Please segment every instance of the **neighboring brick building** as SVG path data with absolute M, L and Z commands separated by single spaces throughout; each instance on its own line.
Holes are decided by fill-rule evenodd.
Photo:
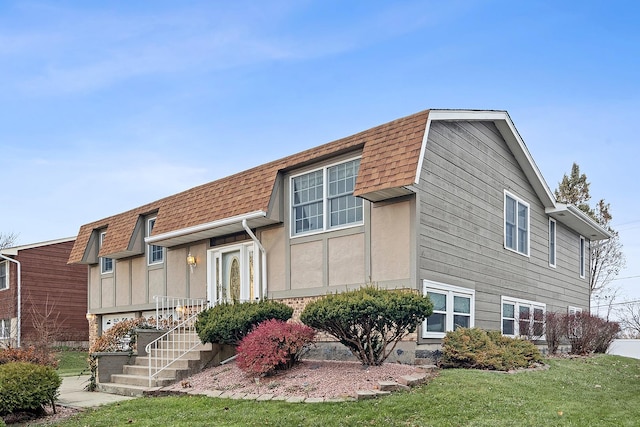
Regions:
M 0 346 L 7 345 L 15 346 L 19 343 L 23 346 L 48 338 L 51 345 L 55 342 L 76 345 L 84 345 L 88 344 L 87 303 L 87 270 L 86 266 L 66 264 L 75 240 L 74 237 L 56 240 L 8 248 L 0 249 Z M 21 304 L 17 304 L 19 293 Z

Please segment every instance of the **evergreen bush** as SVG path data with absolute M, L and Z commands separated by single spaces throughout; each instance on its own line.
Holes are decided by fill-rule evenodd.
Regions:
M 432 313 L 433 305 L 429 298 L 408 290 L 383 290 L 373 287 L 365 287 L 357 290 L 327 295 L 308 304 L 301 314 L 300 320 L 307 325 L 330 334 L 349 349 L 364 365 L 381 365 L 395 348 L 401 339 L 414 331 L 419 324 Z
M 0 366 L 0 415 L 21 411 L 28 411 L 40 414 L 44 412 L 43 405 L 51 404 L 55 411 L 55 400 L 58 394 L 58 389 L 61 383 L 61 379 L 52 367 L 25 362 L 10 362 Z
M 262 322 L 271 319 L 276 319 L 285 321 L 291 318 L 293 314 L 293 309 L 285 304 L 280 302 L 269 300 L 263 300 L 259 302 L 227 303 L 221 303 L 200 313 L 195 324 L 196 330 L 202 342 L 236 345 L 255 327 Z
M 530 341 L 502 336 L 499 331 L 492 331 L 488 332 L 478 328 L 459 328 L 446 334 L 443 344 L 443 354 L 440 365 L 444 368 L 463 368 L 507 371 L 512 369 L 528 367 L 542 360 L 540 353 L 536 346 Z

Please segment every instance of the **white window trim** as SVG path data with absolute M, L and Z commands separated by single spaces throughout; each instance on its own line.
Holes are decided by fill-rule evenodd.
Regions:
M 112 274 L 114 268 L 113 263 L 113 259 L 106 257 L 100 257 L 100 268 L 101 274 Z M 106 235 L 106 232 L 101 232 L 99 236 L 99 250 L 102 248 L 103 242 Z M 105 267 L 105 263 L 107 259 L 111 259 L 111 269 L 106 271 Z
M 363 220 L 361 221 L 334 227 L 329 227 L 328 218 L 329 220 L 328 204 L 328 176 L 327 171 L 331 167 L 356 160 L 361 159 L 361 155 L 355 157 L 339 161 L 293 175 L 289 177 L 289 191 L 288 210 L 290 218 L 289 223 L 290 233 L 290 238 L 294 238 L 308 236 L 360 226 L 364 224 L 364 199 L 363 202 Z M 323 172 L 323 225 L 321 229 L 305 232 L 295 233 L 295 217 L 293 213 L 292 199 L 293 195 L 293 182 L 294 178 L 315 172 L 320 170 L 324 171 Z
M 0 289 L 0 291 L 10 290 L 10 265 L 8 261 L 4 260 L 2 261 L 0 261 L 0 264 L 4 264 L 5 265 L 6 273 L 5 277 L 6 283 L 6 287 Z
M 501 296 L 500 313 L 500 321 L 501 331 L 503 335 L 511 337 L 516 337 L 520 336 L 519 331 L 519 306 L 526 306 L 530 307 L 532 315 L 534 308 L 543 308 L 543 316 L 545 316 L 547 311 L 545 303 L 504 296 Z M 512 335 L 505 334 L 503 330 L 503 323 L 504 317 L 503 306 L 505 303 L 509 303 L 514 304 L 514 317 L 514 327 L 514 334 Z M 545 340 L 546 338 L 544 332 L 543 335 L 537 339 L 541 340 Z M 544 319 L 543 321 L 543 328 L 544 326 Z
M 585 266 L 587 258 L 586 239 L 585 237 L 581 236 L 580 235 L 579 250 L 579 272 L 580 278 L 585 278 L 586 276 L 586 266 Z
M 447 331 L 453 331 L 454 326 L 453 321 L 454 314 L 453 309 L 453 297 L 456 296 L 470 297 L 470 326 L 471 328 L 475 326 L 475 290 L 473 289 L 460 287 L 423 279 L 423 295 L 432 290 L 436 292 L 447 293 L 447 302 L 446 323 L 445 332 L 426 332 L 427 323 L 425 319 L 422 325 L 422 338 L 444 338 Z
M 569 315 L 574 315 L 580 313 L 582 313 L 582 308 L 573 306 L 568 306 L 567 311 Z
M 530 257 L 531 237 L 531 226 L 530 215 L 531 209 L 529 204 L 521 198 L 506 190 L 504 190 L 503 205 L 503 247 L 508 250 L 526 257 Z M 519 203 L 527 207 L 527 241 L 526 254 L 517 250 L 518 246 L 518 226 L 516 222 L 516 250 L 507 246 L 507 229 L 506 225 L 507 211 L 507 196 L 508 196 L 516 201 L 516 221 L 517 219 L 517 204 Z
M 549 266 L 556 269 L 557 261 L 557 222 L 553 218 L 549 218 Z M 550 246 L 553 239 L 553 248 Z M 553 224 L 553 236 L 552 233 L 552 228 L 551 224 Z M 553 263 L 551 262 L 551 258 L 553 258 Z
M 163 264 L 165 259 L 165 251 L 162 247 L 162 260 L 158 261 L 151 261 L 152 247 L 156 246 L 157 247 L 158 245 L 147 244 L 147 266 Z M 153 217 L 147 218 L 146 222 L 145 237 L 149 237 L 151 233 L 150 221 L 154 221 L 154 226 L 157 216 Z

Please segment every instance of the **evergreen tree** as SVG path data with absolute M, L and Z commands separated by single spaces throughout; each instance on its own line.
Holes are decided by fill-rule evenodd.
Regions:
M 612 236 L 609 240 L 596 242 L 591 245 L 590 262 L 590 294 L 592 299 L 605 290 L 624 266 L 626 262 L 622 249 L 618 232 L 611 227 L 612 216 L 610 212 L 610 205 L 601 198 L 593 209 L 589 204 L 591 197 L 589 193 L 589 183 L 585 174 L 580 172 L 579 165 L 574 162 L 569 176 L 565 175 L 555 191 L 555 196 L 558 202 L 572 204 L 576 206 L 606 230 L 610 232 Z

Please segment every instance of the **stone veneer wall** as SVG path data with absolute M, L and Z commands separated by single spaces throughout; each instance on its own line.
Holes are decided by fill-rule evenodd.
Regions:
M 96 315 L 89 315 L 87 321 L 88 319 L 89 327 L 89 349 L 93 345 L 98 338 L 99 336 L 99 317 Z

